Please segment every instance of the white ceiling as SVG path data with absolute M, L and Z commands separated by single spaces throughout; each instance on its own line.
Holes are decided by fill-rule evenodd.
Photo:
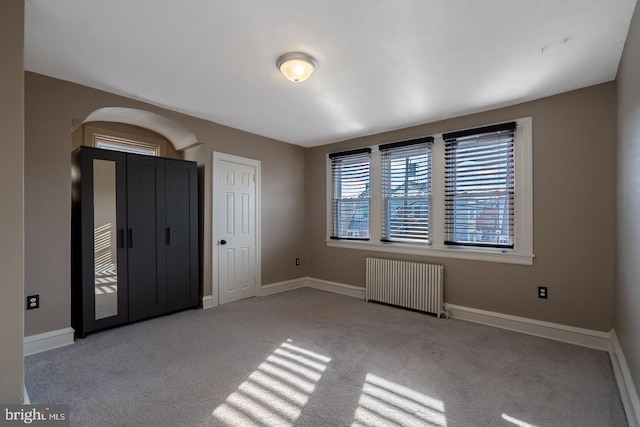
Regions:
M 26 0 L 25 66 L 27 70 L 134 98 L 253 133 L 307 147 L 518 103 L 615 79 L 636 0 L 187 0 Z M 293 83 L 282 77 L 274 62 L 284 52 L 303 51 L 317 58 L 318 70 L 304 83 Z

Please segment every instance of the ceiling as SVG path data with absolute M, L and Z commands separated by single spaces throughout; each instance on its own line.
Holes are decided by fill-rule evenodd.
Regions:
M 187 0 L 26 0 L 25 69 L 140 100 L 239 129 L 305 147 L 309 147 L 518 103 L 615 79 L 636 0 Z M 288 82 L 274 65 L 281 53 L 303 51 L 317 58 L 318 69 L 305 83 Z

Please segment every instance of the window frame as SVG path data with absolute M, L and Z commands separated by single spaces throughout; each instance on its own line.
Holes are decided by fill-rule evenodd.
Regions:
M 381 157 L 381 191 L 383 204 L 380 212 L 382 216 L 381 223 L 381 241 L 387 243 L 431 244 L 432 210 L 431 204 L 432 198 L 432 163 L 433 159 L 431 148 L 433 141 L 433 137 L 426 137 L 395 143 L 378 145 Z M 391 202 L 402 202 L 403 206 L 417 202 L 426 204 L 426 224 L 422 218 L 412 225 L 408 225 L 408 218 L 406 214 L 400 217 L 399 223 L 396 227 L 401 224 L 411 230 L 403 238 L 399 233 L 394 237 L 390 208 Z M 405 165 L 410 157 L 420 157 L 419 163 L 414 163 L 414 175 L 425 188 L 427 194 L 411 195 L 406 194 L 409 188 L 409 177 L 410 171 L 405 168 L 399 173 L 393 171 L 392 163 L 400 159 L 404 159 Z M 394 195 L 391 182 L 401 174 L 403 178 L 405 196 Z M 418 164 L 422 164 L 421 173 L 417 172 Z M 415 231 L 420 229 L 425 230 L 423 234 Z M 411 234 L 421 237 L 406 237 Z
M 445 246 L 444 242 L 446 238 L 444 205 L 445 201 L 445 165 L 443 133 L 433 135 L 434 139 L 432 146 L 432 183 L 431 244 L 417 243 L 381 242 L 381 228 L 383 200 L 381 188 L 381 156 L 377 145 L 370 146 L 371 150 L 370 181 L 371 181 L 369 222 L 370 232 L 370 239 L 366 241 L 341 240 L 331 239 L 331 211 L 332 183 L 330 159 L 327 154 L 326 179 L 327 215 L 326 246 L 331 247 L 391 253 L 471 260 L 523 265 L 533 265 L 534 256 L 533 249 L 533 158 L 532 117 L 526 117 L 513 120 L 504 120 L 516 122 L 515 139 L 515 185 L 514 208 L 515 212 L 514 233 L 514 249 L 461 246 Z
M 372 170 L 371 165 L 371 148 L 360 149 L 338 152 L 328 154 L 329 178 L 331 183 L 328 194 L 329 196 L 328 204 L 329 208 L 328 235 L 330 240 L 357 241 L 369 241 L 371 237 L 371 185 L 372 179 L 371 174 Z M 334 164 L 343 160 L 349 162 L 362 163 L 365 158 L 367 159 L 368 167 L 367 173 L 368 179 L 363 192 L 369 192 L 369 198 L 335 197 L 337 185 L 342 185 L 342 180 L 339 184 L 334 181 Z M 366 236 L 343 236 L 339 235 L 340 226 L 338 222 L 341 217 L 341 206 L 343 203 L 360 205 L 366 203 L 366 213 L 368 228 Z M 354 209 L 354 216 L 358 208 L 357 205 Z M 340 176 L 342 179 L 342 172 Z
M 442 134 L 445 144 L 445 222 L 446 238 L 444 244 L 450 246 L 481 247 L 503 249 L 514 249 L 515 227 L 515 212 L 514 206 L 515 186 L 515 132 L 517 125 L 514 121 L 497 125 L 472 129 L 455 133 Z M 458 207 L 459 202 L 475 206 L 497 201 L 502 207 L 496 206 L 494 210 L 502 211 L 503 215 L 497 214 L 495 221 L 501 223 L 499 228 L 504 229 L 506 222 L 507 242 L 486 238 L 486 231 L 496 232 L 496 228 L 478 229 L 478 215 L 491 222 L 494 214 L 485 215 L 484 207 L 480 213 L 470 206 Z M 468 238 L 456 237 L 457 233 L 466 234 Z M 473 228 L 468 227 L 471 218 Z M 498 219 L 507 212 L 506 218 Z M 504 237 L 502 231 L 497 237 Z M 478 241 L 479 231 L 483 231 Z
M 130 139 L 97 133 L 93 133 L 93 147 L 136 154 L 159 157 L 161 154 L 161 148 L 159 144 Z

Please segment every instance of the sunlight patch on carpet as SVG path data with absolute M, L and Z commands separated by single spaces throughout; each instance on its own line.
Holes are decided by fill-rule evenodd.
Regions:
M 503 413 L 502 416 L 503 419 L 519 427 L 536 427 L 535 425 L 528 423 L 508 415 Z
M 394 425 L 405 426 L 414 426 L 443 427 L 447 426 L 444 403 L 438 400 L 416 391 L 372 374 L 367 374 L 355 414 L 352 427 L 365 427 Z
M 235 426 L 239 425 L 248 426 L 284 426 L 291 425 L 298 418 L 331 359 L 325 356 L 292 344 L 292 340 L 288 340 L 279 346 L 225 401 L 213 411 L 212 415 L 219 421 L 228 426 Z

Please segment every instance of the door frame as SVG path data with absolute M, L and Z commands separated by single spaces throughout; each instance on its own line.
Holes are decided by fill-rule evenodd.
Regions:
M 218 246 L 219 237 L 216 210 L 216 202 L 218 198 L 219 188 L 218 177 L 217 172 L 222 161 L 253 167 L 255 171 L 255 210 L 254 214 L 255 232 L 255 239 L 254 243 L 255 247 L 255 294 L 257 297 L 261 284 L 261 161 L 229 154 L 213 151 L 213 164 L 211 177 L 212 187 L 211 216 L 212 220 L 211 227 L 211 241 L 212 249 L 211 253 L 212 289 L 212 306 L 219 306 L 219 300 L 218 253 Z

